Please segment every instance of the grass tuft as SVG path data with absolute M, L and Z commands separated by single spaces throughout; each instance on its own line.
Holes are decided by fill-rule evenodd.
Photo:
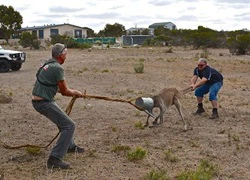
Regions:
M 139 147 L 134 150 L 130 152 L 128 152 L 127 157 L 129 161 L 137 161 L 142 159 L 146 157 L 147 153 L 147 151 L 140 147 Z
M 142 179 L 147 180 L 169 180 L 169 177 L 167 175 L 167 171 L 155 170 L 150 171 L 147 175 L 146 173 L 146 176 Z
M 206 160 L 201 160 L 201 161 L 196 171 L 191 171 L 193 170 L 188 171 L 185 171 L 181 173 L 182 174 L 176 176 L 176 180 L 211 180 L 212 178 L 218 174 L 218 167 L 214 165 L 208 161 Z
M 36 155 L 37 155 L 41 153 L 41 148 L 37 147 L 28 146 L 27 148 L 26 146 L 26 150 L 29 154 Z
M 122 151 L 128 151 L 132 149 L 128 146 L 120 145 L 116 145 L 114 146 L 113 147 L 112 152 L 118 153 Z
M 140 120 L 139 122 L 137 122 L 135 123 L 135 127 L 139 129 L 145 129 L 145 127 Z

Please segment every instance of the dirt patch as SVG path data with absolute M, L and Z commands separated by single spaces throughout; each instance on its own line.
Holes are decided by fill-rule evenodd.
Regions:
M 196 110 L 196 100 L 192 92 L 185 95 L 182 100 L 184 115 L 189 124 L 188 132 L 184 132 L 182 121 L 175 108 L 171 107 L 164 119 L 163 127 L 139 129 L 134 125 L 141 121 L 144 125 L 147 115 L 143 112 L 139 111 L 129 104 L 92 99 L 77 99 L 70 115 L 77 125 L 75 139 L 78 144 L 86 148 L 86 154 L 69 154 L 64 158 L 74 168 L 66 171 L 58 170 L 47 170 L 46 163 L 51 147 L 44 149 L 37 155 L 31 155 L 25 149 L 11 150 L 0 147 L 0 171 L 6 179 L 105 179 L 109 180 L 126 179 L 141 179 L 153 169 L 166 170 L 171 180 L 177 175 L 186 170 L 195 170 L 202 159 L 207 159 L 212 163 L 219 166 L 219 179 L 249 179 L 250 175 L 249 171 L 250 165 L 249 157 L 250 137 L 249 131 L 250 127 L 249 119 L 250 115 L 249 105 L 250 87 L 250 56 L 231 56 L 227 49 L 208 49 L 209 64 L 222 72 L 225 78 L 224 85 L 219 96 L 219 108 L 220 120 L 214 121 L 209 119 L 212 109 L 207 97 L 204 103 L 206 114 L 200 117 L 193 116 L 192 112 Z M 166 53 L 166 48 L 124 48 L 122 49 L 88 50 L 81 50 L 69 49 L 68 58 L 64 65 L 68 86 L 82 91 L 86 90 L 87 94 L 105 96 L 112 98 L 129 99 L 139 97 L 147 97 L 155 94 L 165 87 L 175 87 L 182 90 L 188 86 L 198 57 L 203 51 L 178 48 L 173 48 L 173 53 Z M 33 144 L 46 145 L 55 136 L 58 131 L 55 125 L 34 110 L 31 103 L 31 93 L 35 78 L 35 74 L 41 62 L 50 57 L 50 50 L 32 51 L 26 49 L 27 59 L 20 71 L 0 74 L 0 87 L 7 95 L 11 94 L 11 101 L 0 105 L 0 143 L 11 145 Z M 140 147 L 147 151 L 147 157 L 139 161 L 132 162 L 127 159 L 125 152 L 115 153 L 112 149 L 119 144 L 133 149 Z M 58 94 L 55 99 L 60 106 L 65 110 L 71 99 Z M 179 160 L 175 162 L 167 161 L 163 153 L 170 149 Z M 133 66 L 144 58 L 144 73 L 135 73 Z

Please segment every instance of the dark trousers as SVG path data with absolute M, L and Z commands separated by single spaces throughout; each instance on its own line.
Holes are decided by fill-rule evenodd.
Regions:
M 54 123 L 56 124 L 60 131 L 61 132 L 55 146 L 53 148 L 51 152 L 51 156 L 58 157 L 56 158 L 62 159 L 67 152 L 67 150 L 75 145 L 73 138 L 73 136 L 75 128 L 75 124 L 73 120 L 59 107 L 55 101 L 35 101 L 37 102 L 32 101 L 33 106 L 35 109 L 37 111 L 48 118 L 49 119 Z

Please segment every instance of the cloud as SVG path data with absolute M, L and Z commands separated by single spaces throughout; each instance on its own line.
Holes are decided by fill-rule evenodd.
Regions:
M 112 10 L 115 10 L 123 8 L 125 6 L 120 5 L 122 6 L 115 6 L 108 9 Z
M 181 16 L 175 19 L 175 20 L 182 21 L 197 21 L 198 20 L 196 16 L 188 15 L 186 16 Z
M 217 0 L 218 4 L 220 2 L 224 2 L 229 4 L 232 3 L 241 3 L 245 4 L 250 3 L 250 0 Z
M 100 19 L 112 19 L 120 17 L 120 15 L 121 14 L 117 13 L 113 12 L 115 13 L 108 13 L 92 14 L 87 14 L 75 15 L 75 17 L 80 18 L 85 18 Z
M 61 14 L 43 14 L 39 15 L 40 17 L 48 19 L 55 19 L 69 17 L 67 15 Z
M 245 28 L 249 29 L 250 11 L 250 0 L 167 0 L 128 0 L 124 1 L 110 0 L 93 0 L 83 3 L 83 0 L 75 0 L 71 2 L 64 0 L 59 1 L 43 0 L 43 2 L 47 6 L 40 6 L 33 0 L 25 0 L 24 2 L 19 0 L 1 0 L 1 4 L 10 5 L 20 12 L 23 17 L 23 26 L 37 26 L 45 24 L 61 24 L 65 22 L 79 26 L 88 27 L 97 31 L 102 30 L 105 25 L 108 24 L 118 23 L 124 25 L 127 29 L 135 26 L 143 28 L 157 22 L 173 22 L 178 28 L 187 29 L 195 29 L 200 25 L 218 30 L 223 29 L 228 30 Z
M 149 1 L 149 5 L 150 4 L 157 6 L 163 6 L 168 5 L 174 2 L 173 0 L 152 0 L 154 1 Z
M 65 13 L 63 14 L 68 13 L 73 13 L 80 12 L 86 9 L 84 8 L 71 8 L 60 6 L 56 6 L 49 8 L 49 11 L 53 13 Z

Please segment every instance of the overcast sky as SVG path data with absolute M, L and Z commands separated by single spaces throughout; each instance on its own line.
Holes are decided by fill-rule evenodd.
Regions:
M 50 24 L 57 24 L 68 23 L 84 27 L 88 27 L 92 29 L 97 33 L 101 30 L 103 30 L 106 24 L 111 24 L 118 23 L 124 25 L 126 29 L 133 27 L 146 28 L 150 25 L 157 22 L 171 22 L 175 24 L 178 29 L 197 29 L 198 26 L 202 26 L 217 30 L 237 30 L 246 29 L 250 30 L 250 0 L 70 0 L 44 0 L 40 1 L 32 0 L 1 0 L 0 4 L 7 6 L 11 5 L 17 11 L 22 15 L 23 19 L 22 27 L 40 26 Z

